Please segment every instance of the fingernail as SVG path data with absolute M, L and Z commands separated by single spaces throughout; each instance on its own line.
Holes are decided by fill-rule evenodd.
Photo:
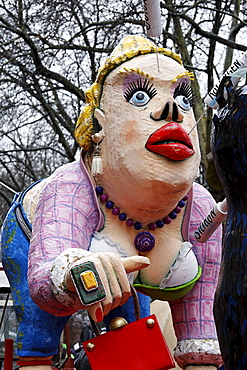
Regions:
M 101 308 L 99 306 L 96 310 L 96 314 L 95 312 L 96 316 L 97 322 L 101 322 L 103 319 L 103 313 Z

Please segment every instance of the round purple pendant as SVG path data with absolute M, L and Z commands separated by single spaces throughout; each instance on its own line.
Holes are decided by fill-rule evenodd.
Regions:
M 143 231 L 139 233 L 135 236 L 134 243 L 136 249 L 141 252 L 147 252 L 153 249 L 153 248 L 155 244 L 155 239 L 153 235 L 149 232 L 147 231 Z

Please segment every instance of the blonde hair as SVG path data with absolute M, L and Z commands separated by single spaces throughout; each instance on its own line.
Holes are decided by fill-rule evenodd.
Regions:
M 99 107 L 99 104 L 105 78 L 111 71 L 126 61 L 140 55 L 157 52 L 172 58 L 182 65 L 180 57 L 175 53 L 170 50 L 156 46 L 153 42 L 139 35 L 132 35 L 126 37 L 119 43 L 105 62 L 103 66 L 99 69 L 96 80 L 86 91 L 86 103 L 78 120 L 76 126 L 74 133 L 76 139 L 79 145 L 86 151 L 90 149 L 92 144 L 92 139 L 91 137 L 94 132 L 94 126 L 93 117 L 95 108 Z

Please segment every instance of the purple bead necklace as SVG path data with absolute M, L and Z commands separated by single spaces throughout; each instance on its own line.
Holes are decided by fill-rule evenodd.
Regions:
M 101 202 L 105 203 L 105 207 L 111 211 L 113 215 L 118 216 L 119 220 L 126 223 L 127 227 L 133 227 L 137 230 L 141 230 L 144 229 L 141 223 L 130 218 L 127 218 L 126 214 L 120 211 L 119 207 L 116 207 L 114 203 L 108 199 L 108 194 L 104 193 L 104 189 L 100 186 L 95 187 L 96 193 L 99 197 Z M 146 230 L 139 232 L 136 236 L 134 240 L 134 244 L 137 250 L 141 252 L 147 252 L 154 248 L 155 243 L 155 239 L 153 235 L 149 231 Z M 185 205 L 188 198 L 188 194 L 179 201 L 177 205 L 168 215 L 161 220 L 156 221 L 149 224 L 148 227 L 149 230 L 153 231 L 157 228 L 162 228 L 166 224 L 170 224 L 177 216 Z

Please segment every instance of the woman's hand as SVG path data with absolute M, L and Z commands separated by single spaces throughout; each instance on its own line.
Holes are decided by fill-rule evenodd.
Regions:
M 71 278 L 71 270 L 76 266 L 77 271 L 81 269 L 82 272 L 80 276 L 81 280 L 89 278 L 88 283 L 94 282 L 92 283 L 98 286 L 102 284 L 105 291 L 105 298 L 102 300 L 95 303 L 86 304 L 82 301 L 83 306 L 87 309 L 90 315 L 95 322 L 99 322 L 103 320 L 103 317 L 109 313 L 109 311 L 127 302 L 131 294 L 130 289 L 130 284 L 128 280 L 127 274 L 139 270 L 148 266 L 150 262 L 147 257 L 139 256 L 134 256 L 126 258 L 120 258 L 117 254 L 109 252 L 103 252 L 101 253 L 94 253 L 85 257 L 80 258 L 72 268 L 67 272 L 65 280 L 67 288 L 71 291 L 77 291 L 80 298 L 80 287 L 75 283 L 75 279 Z M 87 268 L 87 276 L 85 275 L 85 262 L 89 267 L 92 262 L 92 272 L 95 268 L 99 276 L 99 280 L 97 283 L 97 277 Z M 88 289 L 85 294 L 85 289 L 83 289 L 83 294 L 88 296 L 86 298 L 90 300 L 90 293 L 91 297 L 97 289 L 97 288 Z M 83 282 L 85 288 L 85 281 L 84 283 Z

